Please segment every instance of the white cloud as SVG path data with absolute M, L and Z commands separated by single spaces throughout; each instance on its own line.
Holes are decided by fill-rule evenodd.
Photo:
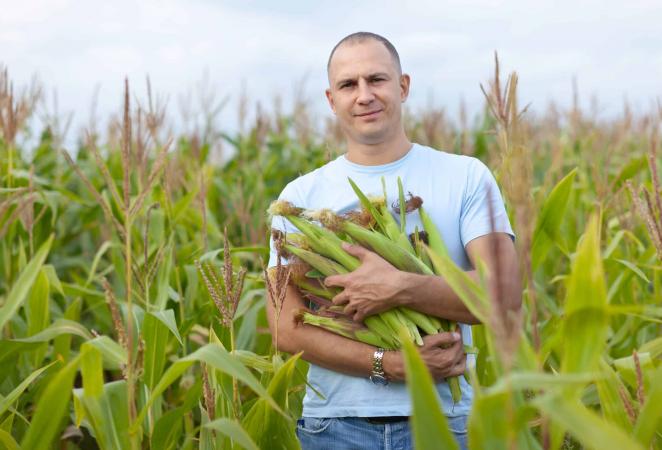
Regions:
M 175 96 L 188 90 L 206 69 L 220 97 L 238 98 L 243 82 L 251 98 L 268 104 L 277 92 L 287 100 L 303 81 L 311 97 L 316 99 L 319 113 L 327 113 L 322 94 L 326 82 L 325 65 L 329 50 L 343 36 L 356 30 L 370 30 L 386 35 L 399 49 L 405 70 L 412 74 L 414 84 L 410 101 L 413 107 L 426 104 L 431 93 L 439 104 L 454 112 L 461 97 L 476 111 L 483 100 L 478 86 L 493 74 L 493 51 L 498 49 L 505 73 L 515 68 L 520 75 L 522 102 L 533 101 L 534 107 L 543 110 L 550 99 L 571 101 L 571 79 L 576 76 L 583 99 L 596 92 L 602 103 L 618 112 L 625 96 L 646 106 L 651 99 L 662 94 L 662 34 L 657 0 L 628 2 L 563 0 L 548 2 L 469 0 L 401 2 L 392 1 L 328 2 L 249 0 L 208 1 L 198 0 L 133 1 L 33 0 L 24 1 L 0 0 L 0 63 L 6 64 L 17 83 L 27 83 L 34 72 L 51 88 L 58 88 L 61 110 L 76 111 L 78 123 L 86 121 L 94 87 L 100 84 L 99 111 L 102 116 L 120 105 L 123 78 L 127 75 L 138 92 L 144 92 L 144 78 L 149 73 L 155 90 Z M 231 124 L 235 118 L 232 105 L 223 116 L 224 123 Z

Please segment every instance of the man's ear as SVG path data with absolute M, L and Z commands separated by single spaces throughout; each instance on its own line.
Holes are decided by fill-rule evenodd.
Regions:
M 332 93 L 330 89 L 326 89 L 325 92 L 326 97 L 328 101 L 329 105 L 335 115 L 336 111 Z
M 407 99 L 409 94 L 410 82 L 410 76 L 407 74 L 402 74 L 400 77 L 401 100 L 401 102 L 405 102 Z

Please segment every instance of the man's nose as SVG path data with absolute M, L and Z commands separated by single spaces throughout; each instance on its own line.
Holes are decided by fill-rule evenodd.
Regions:
M 371 88 L 367 82 L 361 79 L 358 84 L 358 95 L 357 102 L 361 104 L 368 104 L 374 100 L 374 95 Z

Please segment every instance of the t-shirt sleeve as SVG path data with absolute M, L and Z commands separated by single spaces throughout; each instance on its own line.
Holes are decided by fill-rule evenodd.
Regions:
M 494 232 L 506 232 L 514 239 L 514 234 L 509 221 L 501 194 L 494 177 L 488 168 L 479 159 L 475 159 L 469 171 L 467 185 L 463 201 L 460 220 L 461 242 L 465 247 L 472 239 Z M 493 225 L 490 217 L 491 213 L 493 217 Z
M 298 232 L 298 229 L 292 225 L 290 221 L 281 216 L 273 216 L 271 223 L 271 229 L 275 229 L 285 233 L 294 233 Z M 296 206 L 302 206 L 301 202 L 296 190 L 291 183 L 284 188 L 279 197 L 278 200 L 283 200 L 291 202 Z M 277 252 L 275 246 L 273 237 L 270 232 L 270 253 L 268 267 L 273 267 L 277 265 Z M 281 264 L 287 264 L 287 259 L 282 259 Z

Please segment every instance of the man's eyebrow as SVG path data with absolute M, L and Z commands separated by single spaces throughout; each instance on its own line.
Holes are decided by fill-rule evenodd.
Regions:
M 384 72 L 379 72 L 368 75 L 368 78 L 385 77 L 389 77 L 388 73 Z
M 379 77 L 384 77 L 388 78 L 389 74 L 385 72 L 376 72 L 370 74 L 365 78 L 369 79 L 373 79 Z M 356 78 L 351 77 L 347 77 L 341 79 L 335 83 L 337 87 L 338 86 L 341 86 L 346 83 L 351 82 L 355 82 Z
M 347 77 L 346 78 L 340 79 L 340 80 L 336 82 L 336 86 L 340 86 L 346 83 L 355 81 L 355 78 Z

